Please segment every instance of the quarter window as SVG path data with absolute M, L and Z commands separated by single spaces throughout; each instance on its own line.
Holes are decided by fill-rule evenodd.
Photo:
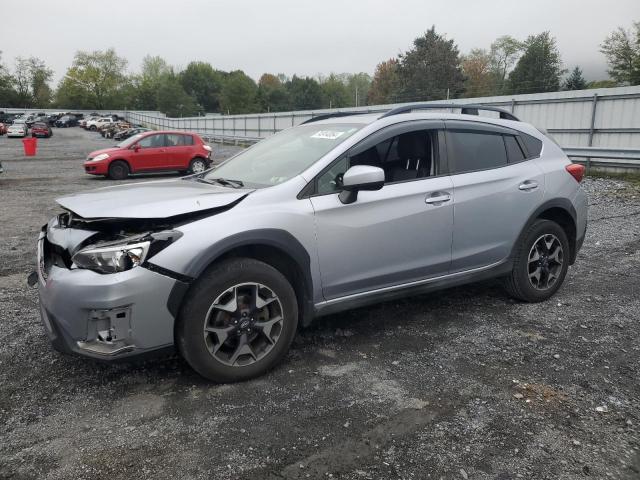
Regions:
M 524 160 L 525 156 L 515 136 L 509 135 L 504 135 L 503 138 L 504 138 L 505 146 L 507 152 L 508 158 L 509 163 L 516 163 Z
M 502 167 L 507 165 L 507 156 L 505 146 L 502 135 L 487 132 L 469 131 L 453 131 L 449 130 L 447 133 L 447 148 L 449 160 L 452 160 L 452 173 L 460 173 Z

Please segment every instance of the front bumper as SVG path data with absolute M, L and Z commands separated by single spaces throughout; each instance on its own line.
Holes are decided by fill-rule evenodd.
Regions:
M 57 350 L 102 360 L 111 361 L 172 349 L 174 341 L 174 315 L 169 309 L 169 302 L 177 287 L 185 287 L 182 282 L 142 267 L 137 267 L 125 272 L 103 275 L 89 270 L 64 268 L 54 265 L 47 265 L 43 244 L 47 241 L 44 232 L 38 242 L 38 288 L 41 318 L 50 341 Z
M 108 164 L 102 161 L 94 162 L 88 161 L 84 163 L 85 173 L 93 175 L 108 175 Z

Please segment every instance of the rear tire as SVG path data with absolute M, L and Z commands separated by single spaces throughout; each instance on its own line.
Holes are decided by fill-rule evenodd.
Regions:
M 207 169 L 207 165 L 205 161 L 203 159 L 199 158 L 193 158 L 190 163 L 189 170 L 191 173 L 196 174 L 201 173 Z
M 96 131 L 97 129 L 98 128 L 94 125 L 93 125 L 88 128 L 92 131 Z
M 539 219 L 532 224 L 522 237 L 515 254 L 513 269 L 510 275 L 504 279 L 504 286 L 508 294 L 514 298 L 527 302 L 539 302 L 549 299 L 561 286 L 565 278 L 569 266 L 570 248 L 566 233 L 557 223 L 549 220 Z
M 130 170 L 128 164 L 125 162 L 120 160 L 116 160 L 109 165 L 108 173 L 108 177 L 114 180 L 123 180 L 127 178 L 129 174 Z
M 297 300 L 292 286 L 278 270 L 263 262 L 248 258 L 232 258 L 208 268 L 190 289 L 180 310 L 176 327 L 176 343 L 181 354 L 193 369 L 205 378 L 217 382 L 237 382 L 260 376 L 275 366 L 286 354 L 297 330 L 298 316 Z

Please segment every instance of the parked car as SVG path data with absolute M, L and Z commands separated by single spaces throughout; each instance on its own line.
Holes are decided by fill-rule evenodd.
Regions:
M 55 122 L 55 126 L 61 128 L 66 128 L 76 126 L 78 125 L 78 121 L 76 117 L 73 115 L 66 115 L 64 116 L 63 116 Z
M 39 137 L 50 138 L 53 133 L 51 127 L 47 123 L 41 122 L 36 122 L 31 127 L 31 137 Z
M 461 112 L 485 110 L 500 114 L 498 119 L 463 113 L 432 113 L 433 105 L 420 104 L 400 107 L 386 113 L 319 117 L 261 141 L 209 171 L 179 179 L 115 186 L 58 198 L 64 211 L 43 227 L 38 242 L 37 270 L 29 280 L 38 286 L 43 324 L 55 348 L 111 361 L 175 347 L 191 366 L 204 377 L 217 381 L 238 381 L 258 376 L 284 358 L 299 325 L 307 326 L 313 318 L 372 303 L 495 277 L 502 279 L 508 293 L 520 301 L 545 302 L 560 288 L 582 245 L 587 227 L 587 201 L 580 185 L 585 167 L 572 163 L 551 139 L 506 111 L 494 107 L 460 106 Z M 115 150 L 95 153 L 113 166 L 122 150 L 132 157 L 142 152 L 168 132 L 140 135 Z
M 87 129 L 88 128 L 87 123 L 88 125 L 88 122 L 96 120 L 101 117 L 97 116 L 93 116 L 91 115 L 84 118 L 79 122 L 80 127 Z
M 51 115 L 47 115 L 46 120 L 48 125 L 51 126 L 55 126 L 55 123 L 60 117 L 64 116 L 61 114 L 49 114 Z
M 1 161 L 0 163 L 0 174 L 2 174 L 4 172 L 3 167 Z
M 92 131 L 96 131 L 101 127 L 107 124 L 111 124 L 115 122 L 114 121 L 111 117 L 101 117 L 99 118 L 87 121 L 85 128 Z
M 84 164 L 85 172 L 94 175 L 101 175 L 118 180 L 126 178 L 131 173 L 166 171 L 175 171 L 200 173 L 207 169 L 211 162 L 212 149 L 196 134 L 182 132 L 164 131 L 154 131 L 136 135 L 122 142 L 115 147 L 100 150 L 90 153 Z
M 113 138 L 116 140 L 123 140 L 131 137 L 140 133 L 149 132 L 151 131 L 151 129 L 140 127 L 136 127 L 134 128 L 127 129 L 118 132 L 114 134 Z
M 25 137 L 28 133 L 28 129 L 26 123 L 21 119 L 15 119 L 13 124 L 10 125 L 7 130 L 7 137 Z
M 48 122 L 48 118 L 44 115 L 40 115 L 36 116 L 31 116 L 24 122 L 26 123 L 28 128 L 31 128 L 34 123 L 38 123 L 43 122 L 41 123 L 46 123 Z

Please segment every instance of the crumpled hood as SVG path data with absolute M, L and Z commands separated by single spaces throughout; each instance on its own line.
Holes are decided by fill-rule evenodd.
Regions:
M 161 219 L 183 214 L 224 207 L 237 201 L 254 191 L 250 189 L 237 189 L 197 182 L 192 180 L 181 179 L 179 180 L 163 180 L 108 187 L 74 194 L 56 199 L 57 203 L 66 209 L 86 219 L 97 218 L 118 218 Z

